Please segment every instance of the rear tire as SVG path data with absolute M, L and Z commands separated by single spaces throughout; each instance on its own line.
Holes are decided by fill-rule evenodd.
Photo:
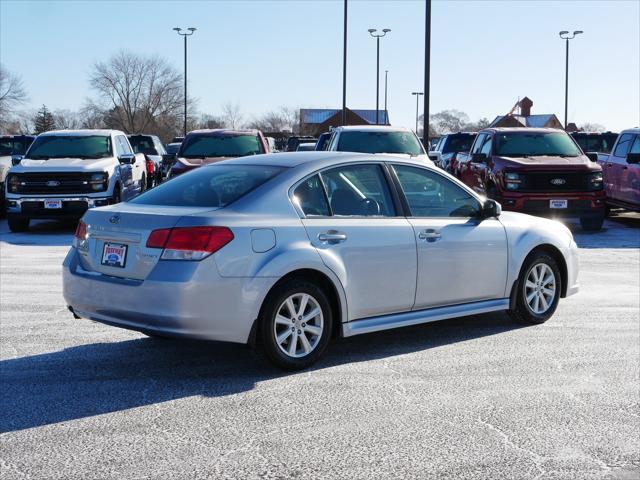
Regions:
M 119 185 L 114 186 L 114 192 L 111 200 L 111 204 L 117 204 L 121 202 L 121 190 Z
M 580 223 L 583 230 L 588 231 L 600 231 L 602 228 L 605 216 L 604 212 L 603 214 L 597 217 L 580 218 Z
M 8 224 L 10 231 L 14 233 L 18 233 L 28 231 L 29 227 L 30 220 L 22 218 L 17 218 L 9 216 L 8 219 Z
M 534 251 L 528 256 L 523 265 L 519 276 L 516 291 L 515 309 L 507 311 L 516 322 L 530 324 L 541 324 L 547 321 L 556 310 L 562 290 L 562 282 L 560 273 L 556 260 L 543 251 Z
M 268 296 L 261 310 L 259 321 L 261 343 L 268 359 L 279 368 L 292 371 L 304 369 L 316 362 L 324 352 L 329 343 L 333 325 L 332 309 L 327 296 L 323 290 L 313 283 L 295 278 L 286 282 Z

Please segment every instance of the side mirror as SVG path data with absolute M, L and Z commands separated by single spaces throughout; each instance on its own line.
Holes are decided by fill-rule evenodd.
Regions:
M 598 153 L 596 152 L 586 152 L 586 156 L 593 162 L 597 162 L 598 160 Z
M 471 162 L 478 163 L 486 163 L 488 159 L 487 155 L 483 153 L 475 153 L 471 154 Z
M 122 164 L 131 164 L 135 163 L 135 155 L 133 154 L 123 154 L 118 157 L 118 161 Z
M 437 162 L 437 156 L 438 155 L 434 154 L 429 153 L 428 156 L 429 159 L 435 162 L 436 160 Z
M 630 164 L 639 164 L 640 162 L 640 153 L 628 153 L 626 159 L 627 163 Z
M 20 164 L 20 163 L 24 157 L 24 155 L 12 155 L 11 158 L 12 166 L 16 166 L 16 165 Z
M 492 199 L 487 199 L 484 203 L 482 209 L 482 218 L 490 218 L 499 217 L 502 212 L 501 204 Z

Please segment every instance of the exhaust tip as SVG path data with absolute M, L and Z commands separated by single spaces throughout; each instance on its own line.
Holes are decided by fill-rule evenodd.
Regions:
M 68 305 L 67 307 L 68 309 L 72 314 L 75 319 L 80 319 L 81 317 L 76 314 L 72 306 Z

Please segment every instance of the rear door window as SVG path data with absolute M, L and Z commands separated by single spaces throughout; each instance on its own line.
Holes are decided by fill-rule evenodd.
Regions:
M 333 215 L 346 216 L 395 216 L 396 213 L 389 187 L 381 166 L 377 164 L 366 164 L 364 165 L 349 165 L 333 168 L 322 173 L 322 179 L 324 183 Z
M 634 136 L 634 135 L 630 133 L 626 133 L 621 136 L 619 141 L 615 149 L 614 153 L 614 157 L 625 158 L 630 149 Z

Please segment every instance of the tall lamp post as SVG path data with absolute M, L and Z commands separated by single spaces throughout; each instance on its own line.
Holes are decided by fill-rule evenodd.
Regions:
M 566 40 L 566 64 L 565 87 L 565 106 L 564 127 L 566 131 L 568 123 L 568 80 L 569 58 L 569 40 L 573 39 L 576 35 L 584 33 L 581 31 L 574 31 L 571 35 L 569 31 L 560 31 L 559 34 L 560 38 Z
M 429 142 L 428 138 L 429 132 L 429 120 L 430 114 L 429 110 L 430 88 L 430 62 L 431 40 L 431 6 L 432 0 L 425 0 L 425 44 L 424 83 L 424 106 L 423 113 L 424 117 L 423 124 L 423 144 L 426 149 L 428 149 Z
M 385 125 L 389 125 L 388 118 L 387 100 L 388 96 L 388 70 L 385 70 L 385 90 L 384 103 L 385 121 Z
M 424 95 L 424 93 L 422 92 L 411 92 L 413 93 L 411 94 L 416 96 L 416 115 L 415 132 L 417 136 L 418 134 L 419 114 L 419 99 L 420 95 Z
M 380 43 L 380 39 L 392 30 L 384 28 L 381 33 L 375 33 L 378 31 L 375 29 L 368 29 L 368 31 L 372 37 L 376 38 L 377 50 L 376 76 L 376 125 L 380 124 L 379 123 L 379 71 Z
M 343 26 L 343 89 L 342 108 L 341 123 L 344 127 L 347 123 L 346 116 L 346 101 L 347 63 L 347 19 L 348 7 L 347 0 L 344 0 L 343 7 L 344 7 L 343 20 L 344 25 Z
M 181 36 L 184 38 L 184 121 L 183 132 L 186 137 L 187 131 L 187 69 L 187 37 L 193 35 L 197 28 L 191 27 L 187 28 L 188 33 L 182 33 L 182 28 L 176 27 L 172 29 L 177 32 Z

